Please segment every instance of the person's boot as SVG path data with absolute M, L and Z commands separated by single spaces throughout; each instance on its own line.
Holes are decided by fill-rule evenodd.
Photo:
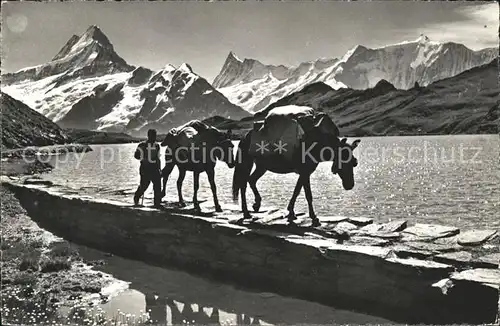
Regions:
M 156 208 L 160 209 L 161 207 L 162 209 L 161 201 L 155 200 L 154 203 L 153 207 Z
M 138 198 L 135 194 L 134 197 L 134 206 L 140 206 L 139 203 L 139 196 Z

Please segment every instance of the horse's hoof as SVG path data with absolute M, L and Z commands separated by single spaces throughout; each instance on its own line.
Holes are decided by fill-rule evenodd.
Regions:
M 261 206 L 261 203 L 260 202 L 256 202 L 252 205 L 254 212 L 258 212 Z
M 321 223 L 319 219 L 317 218 L 312 218 L 312 227 L 316 227 L 321 226 Z
M 218 212 L 223 212 L 223 211 L 220 205 L 216 205 L 218 206 L 215 206 L 215 211 Z
M 242 225 L 245 219 L 245 217 L 241 218 L 238 220 L 236 222 L 237 225 Z
M 201 206 L 200 208 L 199 204 L 195 204 L 194 206 L 194 210 L 197 212 L 200 212 L 201 210 Z
M 286 216 L 285 216 L 289 222 L 295 221 L 297 218 L 293 212 L 288 212 L 290 213 Z
M 182 208 L 185 207 L 186 207 L 186 205 L 184 201 L 181 202 L 180 203 L 179 201 L 178 206 Z

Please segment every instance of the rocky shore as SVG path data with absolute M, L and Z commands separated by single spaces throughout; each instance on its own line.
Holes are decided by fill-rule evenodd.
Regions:
M 103 261 L 87 261 L 82 258 L 75 245 L 41 228 L 30 217 L 12 191 L 1 184 L 0 188 L 1 208 L 1 270 L 2 284 L 0 292 L 2 298 L 1 315 L 1 325 L 36 324 L 40 325 L 51 324 L 65 325 L 82 324 L 76 316 L 83 307 L 106 301 L 110 293 L 104 293 L 107 288 L 117 282 L 111 276 L 93 270 L 92 266 L 99 265 Z M 52 167 L 37 160 L 32 163 L 19 159 L 2 160 L 2 172 L 3 178 L 19 177 L 24 178 L 29 175 L 50 171 Z M 93 321 L 102 320 L 102 316 L 95 315 Z
M 2 158 L 7 158 L 16 159 L 29 158 L 39 156 L 55 155 L 71 153 L 83 153 L 88 152 L 93 150 L 90 146 L 82 144 L 65 144 L 63 145 L 53 145 L 37 147 L 28 147 L 2 150 L 1 154 Z
M 237 224 L 240 214 L 235 207 L 226 206 L 223 213 L 213 213 L 213 207 L 205 206 L 202 214 L 194 214 L 191 207 L 180 209 L 168 204 L 161 210 L 146 207 L 135 208 L 126 203 L 106 200 L 90 194 L 84 197 L 59 186 L 28 182 L 24 184 L 9 181 L 6 186 L 13 191 L 34 220 L 47 230 L 80 244 L 159 266 L 178 267 L 191 272 L 247 286 L 376 315 L 405 323 L 494 323 L 498 317 L 500 274 L 500 243 L 498 230 L 460 230 L 452 226 L 420 224 L 412 224 L 402 219 L 379 225 L 371 219 L 335 216 L 322 218 L 322 227 L 310 228 L 310 222 L 304 215 L 295 226 L 286 225 L 280 210 L 267 209 L 255 214 L 254 221 Z

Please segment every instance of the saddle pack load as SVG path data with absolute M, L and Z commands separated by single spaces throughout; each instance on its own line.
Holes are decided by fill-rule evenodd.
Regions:
M 172 128 L 167 134 L 162 144 L 168 146 L 173 156 L 177 150 L 177 159 L 184 161 L 189 158 L 193 158 L 199 161 L 204 159 L 208 153 L 203 154 L 203 150 L 206 144 L 206 132 L 214 132 L 218 130 L 198 120 L 193 120 L 176 128 Z M 195 153 L 190 153 L 192 149 Z
M 249 151 L 251 155 L 265 157 L 280 156 L 285 158 L 291 160 L 300 147 L 305 134 L 314 127 L 318 120 L 323 114 L 317 114 L 311 107 L 301 106 L 289 105 L 272 109 L 266 116 L 264 121 L 255 122 Z

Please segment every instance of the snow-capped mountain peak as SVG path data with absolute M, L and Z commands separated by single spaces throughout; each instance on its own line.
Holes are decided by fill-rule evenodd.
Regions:
M 179 70 L 185 72 L 189 73 L 193 73 L 193 71 L 190 65 L 186 63 L 182 63 L 179 68 Z
M 226 62 L 227 60 L 232 61 L 237 61 L 241 63 L 244 61 L 242 60 L 232 51 L 230 51 L 227 57 Z
M 478 51 L 474 51 L 461 44 L 449 42 L 440 42 L 432 41 L 425 35 L 421 34 L 417 39 L 372 49 L 361 46 L 356 47 L 345 55 L 334 78 L 352 88 L 363 89 L 374 87 L 379 80 L 385 79 L 399 89 L 410 89 L 418 82 L 420 86 L 425 86 L 435 81 L 454 76 L 464 71 L 491 61 L 498 55 L 498 49 L 486 49 Z
M 105 34 L 100 30 L 98 26 L 92 25 L 79 37 L 75 35 L 72 36 L 68 42 L 63 48 L 52 60 L 59 60 L 69 56 L 77 54 L 85 48 L 90 47 L 94 45 L 98 45 L 102 48 L 110 51 L 114 51 L 113 46 Z
M 322 82 L 334 88 L 347 87 L 358 89 L 374 88 L 380 80 L 385 80 L 399 89 L 411 89 L 417 82 L 420 86 L 425 86 L 435 81 L 454 76 L 464 71 L 489 62 L 498 56 L 498 49 L 486 49 L 478 51 L 474 51 L 461 44 L 449 42 L 443 43 L 430 40 L 426 35 L 421 34 L 418 38 L 411 40 L 372 49 L 362 45 L 357 45 L 348 50 L 340 59 L 320 60 L 304 62 L 295 67 L 266 65 L 252 59 L 239 60 L 231 51 L 219 74 L 214 81 L 214 86 L 236 104 L 251 112 L 255 112 L 262 109 L 282 97 L 302 89 L 309 84 L 317 82 Z M 270 73 L 275 79 L 268 79 Z
M 22 69 L 14 73 L 5 74 L 2 82 L 7 85 L 26 80 L 39 80 L 50 76 L 65 75 L 62 77 L 75 76 L 96 76 L 111 73 L 132 71 L 135 67 L 129 65 L 115 52 L 112 44 L 103 32 L 96 26 L 92 24 L 81 36 L 72 35 L 68 41 L 54 57 L 50 62 L 36 66 Z M 61 79 L 60 82 L 65 82 Z
M 163 70 L 170 71 L 172 70 L 176 70 L 177 68 L 173 65 L 169 63 L 170 64 L 166 64 Z
M 238 119 L 249 115 L 246 111 L 231 103 L 204 79 L 195 73 L 189 64 L 184 63 L 178 67 L 169 64 L 155 72 L 144 67 L 134 67 L 128 64 L 115 52 L 112 44 L 99 27 L 92 25 L 79 36 L 73 35 L 51 61 L 37 66 L 23 69 L 18 72 L 2 76 L 2 90 L 14 98 L 21 100 L 43 115 L 66 128 L 109 130 L 133 133 L 143 135 L 148 128 L 153 127 L 160 132 L 166 132 L 171 128 L 193 119 L 203 119 L 216 115 Z
M 292 92 L 297 91 L 306 85 L 314 82 L 323 81 L 335 88 L 343 87 L 346 85 L 341 85 L 333 78 L 331 78 L 332 68 L 338 63 L 339 59 L 326 59 L 324 58 L 307 62 L 303 62 L 293 67 L 289 67 L 282 65 L 270 65 L 264 64 L 257 60 L 245 58 L 241 60 L 231 51 L 226 59 L 222 69 L 218 76 L 214 80 L 213 85 L 231 101 L 251 112 L 255 112 L 265 107 L 269 104 Z
M 421 43 L 426 43 L 430 42 L 430 41 L 429 37 L 425 36 L 427 35 L 421 34 L 420 35 L 416 40 L 416 42 Z

